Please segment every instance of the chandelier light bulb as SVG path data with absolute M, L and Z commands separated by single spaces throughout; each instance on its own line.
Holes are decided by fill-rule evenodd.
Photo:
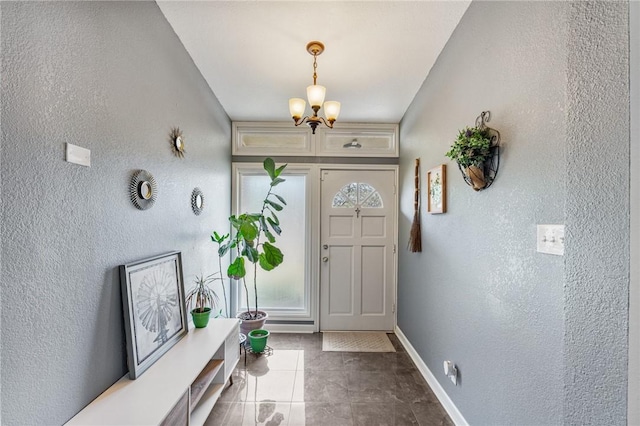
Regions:
M 323 86 L 314 84 L 307 87 L 307 97 L 310 105 L 313 109 L 317 111 L 321 108 L 324 101 L 325 96 L 326 92 L 326 88 Z M 317 109 L 313 107 L 317 107 Z
M 291 98 L 289 101 L 289 107 L 291 116 L 296 120 L 300 119 L 304 114 L 306 103 L 304 99 L 300 98 Z
M 327 120 L 330 122 L 336 121 L 338 117 L 340 110 L 341 105 L 340 102 L 334 101 L 328 101 L 324 103 L 324 112 Z

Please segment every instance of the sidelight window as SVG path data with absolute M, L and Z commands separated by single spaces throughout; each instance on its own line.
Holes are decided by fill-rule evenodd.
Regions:
M 283 210 L 277 213 L 281 223 L 282 235 L 276 237 L 275 245 L 284 253 L 284 262 L 272 271 L 265 271 L 258 267 L 257 274 L 259 309 L 268 311 L 271 319 L 311 319 L 309 266 L 310 224 L 308 188 L 310 181 L 308 168 L 296 169 L 290 166 L 285 171 L 282 176 L 287 181 L 274 188 L 274 192 L 284 198 L 287 203 Z M 270 179 L 263 172 L 249 165 L 237 166 L 235 186 L 236 202 L 236 212 L 245 212 L 260 211 L 265 194 L 269 187 Z M 238 311 L 246 310 L 246 296 L 243 284 L 239 281 L 236 285 L 236 304 Z M 253 265 L 248 265 L 246 278 L 250 301 L 250 305 L 254 307 L 253 272 Z

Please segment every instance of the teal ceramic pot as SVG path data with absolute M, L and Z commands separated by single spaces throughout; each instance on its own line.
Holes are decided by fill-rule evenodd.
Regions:
M 191 313 L 194 325 L 197 328 L 202 328 L 206 327 L 209 321 L 211 312 L 211 308 L 207 307 L 201 312 L 196 312 L 195 308 Z
M 264 352 L 266 345 L 268 336 L 271 334 L 268 330 L 260 329 L 250 330 L 248 336 L 251 348 L 254 353 L 260 353 Z

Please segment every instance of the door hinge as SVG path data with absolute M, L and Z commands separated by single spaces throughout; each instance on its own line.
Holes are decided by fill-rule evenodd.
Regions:
M 396 251 L 396 246 L 394 243 L 393 248 L 393 252 L 395 255 Z
M 395 313 L 396 309 L 396 305 L 394 302 L 392 305 L 392 313 Z

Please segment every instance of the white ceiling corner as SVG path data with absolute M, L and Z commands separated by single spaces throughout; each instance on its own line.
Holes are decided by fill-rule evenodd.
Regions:
M 318 57 L 318 83 L 327 87 L 326 100 L 337 100 L 343 104 L 338 121 L 393 123 L 399 122 L 469 5 L 469 1 L 162 1 L 157 3 L 232 121 L 289 121 L 288 99 L 292 97 L 306 98 L 305 86 L 312 84 L 313 58 L 304 49 L 310 40 L 323 41 L 326 51 Z

